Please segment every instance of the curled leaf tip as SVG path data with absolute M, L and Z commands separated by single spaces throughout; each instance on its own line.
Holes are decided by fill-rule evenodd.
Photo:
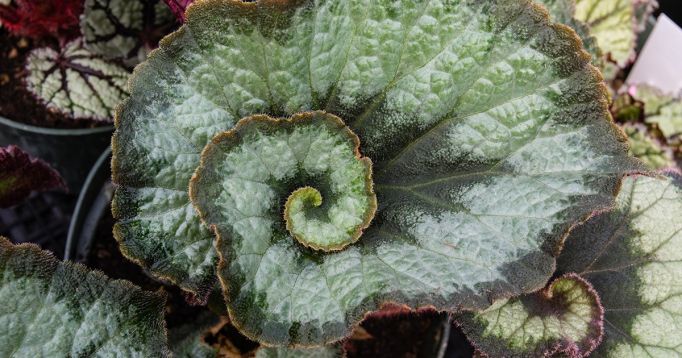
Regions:
M 245 118 L 238 123 L 235 129 L 219 134 L 204 151 L 202 165 L 198 168 L 190 185 L 190 197 L 208 225 L 221 225 L 237 228 L 244 219 L 253 216 L 270 217 L 273 223 L 272 230 L 279 235 L 289 234 L 302 245 L 316 250 L 337 251 L 358 240 L 373 218 L 377 206 L 371 178 L 371 161 L 367 158 L 361 158 L 359 152 L 359 139 L 338 117 L 318 111 L 297 114 L 288 119 L 275 119 L 261 115 Z M 283 213 L 285 230 L 277 230 L 277 213 Z

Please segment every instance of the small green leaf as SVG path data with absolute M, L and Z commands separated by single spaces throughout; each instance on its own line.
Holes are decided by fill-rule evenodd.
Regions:
M 33 158 L 16 146 L 11 145 L 7 147 L 0 147 L 0 207 L 8 207 L 16 204 L 27 197 L 33 191 L 41 191 L 59 188 L 66 189 L 66 185 L 59 173 L 42 160 Z
M 671 150 L 661 143 L 659 140 L 652 136 L 644 125 L 638 124 L 634 125 L 626 124 L 623 128 L 630 142 L 630 154 L 641 160 L 651 169 L 660 169 L 674 166 L 675 164 Z
M 663 93 L 654 87 L 643 85 L 637 85 L 631 89 L 634 96 L 644 103 L 645 119 L 646 123 L 655 123 L 661 131 L 665 137 L 670 138 L 682 134 L 682 100 L 671 95 Z
M 298 2 L 266 1 L 251 3 L 216 0 L 205 0 L 188 7 L 186 25 L 164 40 L 131 80 L 132 95 L 118 113 L 113 141 L 116 230 L 123 251 L 159 276 L 171 276 L 186 289 L 194 289 L 202 282 L 211 282 L 215 255 L 210 235 L 190 207 L 186 190 L 193 172 L 200 165 L 200 153 L 215 134 L 231 129 L 239 119 L 262 113 L 277 118 L 321 110 L 338 117 L 361 139 L 360 152 L 373 161 L 373 183 L 379 206 L 374 219 L 357 242 L 335 253 L 309 249 L 287 234 L 284 213 L 287 196 L 282 195 L 278 215 L 262 217 L 247 210 L 242 217 L 228 218 L 234 202 L 245 202 L 249 209 L 275 201 L 243 201 L 242 197 L 256 197 L 264 185 L 252 183 L 239 192 L 217 179 L 201 200 L 211 200 L 212 212 L 203 217 L 222 237 L 216 244 L 222 260 L 218 270 L 232 322 L 250 337 L 269 344 L 316 345 L 342 338 L 363 315 L 390 300 L 414 306 L 431 305 L 441 310 L 484 309 L 492 299 L 538 290 L 552 274 L 556 255 L 566 230 L 591 212 L 610 206 L 623 172 L 639 167 L 626 154 L 626 139 L 609 119 L 604 83 L 572 30 L 551 24 L 543 11 L 526 1 L 502 0 L 480 2 L 327 0 Z M 275 147 L 255 147 L 253 160 L 242 163 L 242 171 L 264 173 Z M 297 187 L 318 187 L 312 178 L 296 177 Z M 324 147 L 316 155 L 333 155 Z
M 591 33 L 596 37 L 599 46 L 609 57 L 613 61 L 620 66 L 624 66 L 628 62 L 633 59 L 635 43 L 638 31 L 637 19 L 647 17 L 654 8 L 655 1 L 651 0 L 575 0 L 575 17 L 588 25 Z M 650 9 L 644 15 L 645 9 Z
M 594 217 L 571 232 L 558 263 L 558 269 L 563 272 L 576 272 L 591 283 L 600 296 L 605 310 L 605 334 L 603 342 L 594 355 L 600 357 L 679 357 L 682 352 L 682 253 L 682 183 L 676 175 L 670 173 L 668 177 L 657 178 L 634 176 L 625 179 L 614 210 Z
M 156 47 L 159 40 L 173 29 L 175 25 L 175 17 L 163 0 L 86 0 L 80 26 L 84 38 L 85 46 L 93 53 L 108 59 L 123 59 L 127 65 L 133 66 L 144 60 L 149 52 Z
M 0 356 L 33 357 L 135 356 L 144 357 L 161 357 L 170 356 L 165 335 L 164 308 L 166 295 L 144 291 L 126 281 L 111 280 L 98 271 L 90 271 L 80 265 L 67 262 L 61 263 L 46 251 L 42 251 L 35 245 L 26 244 L 14 246 L 7 240 L 0 237 L 0 315 Z
M 201 313 L 198 317 L 194 317 L 192 321 L 179 327 L 170 330 L 169 335 L 170 348 L 173 353 L 173 357 L 178 358 L 218 358 L 218 349 L 210 346 L 204 341 L 205 336 L 211 328 L 221 324 L 221 319 L 210 311 L 206 311 Z
M 495 302 L 492 306 L 479 314 L 467 313 L 457 318 L 465 333 L 479 351 L 493 357 L 537 357 L 552 356 L 560 353 L 572 357 L 587 357 L 601 342 L 603 331 L 603 310 L 598 296 L 589 283 L 574 274 L 568 274 L 556 279 L 546 288 L 535 293 L 512 299 L 506 299 Z
M 129 77 L 128 70 L 114 63 L 106 61 L 84 48 L 81 38 L 67 44 L 58 51 L 48 47 L 34 49 L 27 58 L 26 69 L 28 73 L 26 80 L 28 90 L 50 109 L 63 113 L 68 116 L 78 119 L 82 118 L 108 122 L 112 120 L 115 107 L 126 97 L 125 85 Z

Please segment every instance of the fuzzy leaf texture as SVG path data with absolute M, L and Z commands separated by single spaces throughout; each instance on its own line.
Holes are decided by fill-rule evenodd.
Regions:
M 204 294 L 215 283 L 215 263 L 220 255 L 219 273 L 232 322 L 249 337 L 268 344 L 317 345 L 344 337 L 365 312 L 377 309 L 386 300 L 414 306 L 432 305 L 441 310 L 485 309 L 492 299 L 539 290 L 553 273 L 557 251 L 568 228 L 594 211 L 610 206 L 623 173 L 639 167 L 627 155 L 626 139 L 610 120 L 603 81 L 572 29 L 550 23 L 544 10 L 527 1 L 346 1 L 254 2 L 202 0 L 189 7 L 185 26 L 161 42 L 160 49 L 138 68 L 131 82 L 131 95 L 118 112 L 113 143 L 113 178 L 118 187 L 113 203 L 116 237 L 123 252 L 158 276 L 171 279 L 186 290 Z M 320 157 L 319 167 L 333 167 L 341 155 L 310 135 L 311 142 L 263 137 L 264 146 L 244 146 L 245 159 L 236 169 L 222 159 L 215 161 L 226 171 L 211 184 L 199 185 L 194 204 L 205 213 L 203 226 L 190 202 L 187 189 L 205 146 L 217 134 L 214 144 L 241 119 L 258 113 L 281 118 L 319 110 L 340 118 L 360 140 L 359 152 L 372 161 L 372 183 L 379 204 L 372 221 L 356 243 L 331 253 L 304 247 L 288 233 L 284 216 L 288 193 L 267 178 L 280 176 L 291 190 L 310 186 L 321 192 L 320 218 L 329 220 L 334 201 L 326 200 L 324 176 L 287 176 L 269 154 L 283 152 Z M 219 237 L 215 252 L 210 227 Z M 351 182 L 363 181 L 366 176 L 354 173 Z M 231 173 L 249 173 L 241 179 Z
M 66 189 L 66 185 L 59 173 L 42 160 L 33 158 L 18 147 L 11 145 L 7 147 L 0 148 L 0 207 L 9 207 L 17 204 L 27 197 L 33 191 L 44 191 L 59 188 Z
M 85 0 L 84 11 L 80 24 L 85 44 L 90 51 L 107 59 L 123 59 L 127 65 L 133 66 L 144 60 L 149 52 L 157 46 L 159 40 L 175 27 L 175 18 L 168 7 L 160 0 Z
M 492 357 L 542 357 L 558 355 L 573 357 L 587 357 L 601 341 L 603 333 L 603 310 L 598 296 L 591 285 L 576 275 L 570 274 L 555 279 L 547 288 L 524 297 L 498 301 L 480 314 L 468 313 L 457 318 L 464 332 L 480 353 Z
M 605 310 L 604 322 L 605 334 L 603 342 L 593 355 L 599 357 L 679 357 L 682 353 L 682 238 L 682 182 L 677 174 L 669 174 L 665 177 L 654 178 L 642 176 L 628 177 L 624 182 L 614 210 L 595 217 L 571 232 L 557 265 L 560 272 L 575 272 L 591 283 L 600 296 Z
M 634 51 L 637 34 L 642 30 L 639 22 L 646 19 L 657 5 L 656 0 L 575 0 L 575 18 L 587 24 L 591 32 L 597 39 L 598 45 L 609 58 L 619 66 L 624 66 L 635 57 Z
M 166 3 L 177 18 L 179 20 L 183 22 L 185 21 L 185 12 L 187 8 L 194 0 L 165 0 Z
M 561 23 L 571 27 L 580 37 L 585 48 L 592 57 L 592 64 L 599 68 L 603 67 L 604 63 L 602 50 L 598 45 L 596 37 L 591 34 L 588 25 L 575 18 L 575 0 L 536 0 L 536 2 L 543 4 L 548 10 L 553 21 Z
M 63 40 L 67 40 L 78 35 L 78 21 L 83 9 L 83 0 L 15 0 L 11 3 L 7 4 L 0 4 L 0 23 L 10 31 L 13 35 L 35 38 L 47 36 L 55 37 Z
M 98 271 L 90 271 L 78 264 L 61 263 L 50 253 L 30 244 L 13 245 L 6 239 L 0 237 L 0 299 L 3 303 L 0 307 L 0 356 L 39 357 L 127 356 L 154 357 L 170 356 L 166 343 L 164 316 L 165 296 L 159 293 L 145 292 L 126 281 L 111 280 Z
M 27 58 L 26 69 L 28 74 L 25 80 L 30 92 L 49 109 L 62 113 L 67 116 L 77 119 L 88 119 L 107 122 L 112 121 L 114 109 L 127 95 L 125 85 L 129 77 L 128 71 L 118 64 L 104 60 L 83 47 L 82 39 L 77 39 L 65 45 L 62 49 L 56 50 L 48 47 L 33 49 Z

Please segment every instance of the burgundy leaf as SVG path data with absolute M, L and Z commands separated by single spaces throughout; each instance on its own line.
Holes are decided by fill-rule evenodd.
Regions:
M 179 20 L 183 22 L 185 21 L 185 16 L 184 16 L 186 8 L 195 0 L 165 0 L 168 5 Z
M 11 145 L 7 147 L 0 148 L 0 207 L 8 207 L 16 204 L 29 195 L 31 191 L 42 191 L 57 188 L 67 189 L 64 181 L 57 171 L 52 168 L 42 160 L 33 158 L 17 146 Z
M 19 36 L 25 36 L 35 38 L 46 36 L 51 36 L 63 39 L 69 39 L 78 34 L 79 17 L 82 12 L 83 6 L 83 0 L 15 0 L 9 5 L 0 5 L 0 20 L 7 29 L 12 33 Z

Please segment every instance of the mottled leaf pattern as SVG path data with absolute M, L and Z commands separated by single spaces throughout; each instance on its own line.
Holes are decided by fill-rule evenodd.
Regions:
M 172 30 L 175 25 L 175 19 L 169 8 L 160 0 L 86 0 L 80 25 L 86 47 L 94 53 L 108 59 L 124 59 L 127 64 L 133 66 L 144 60 L 149 52 L 156 47 L 159 40 L 165 35 Z
M 99 356 L 140 357 L 164 357 L 169 356 L 163 315 L 165 296 L 159 293 L 145 292 L 126 281 L 111 280 L 98 271 L 90 271 L 78 264 L 61 263 L 50 253 L 30 244 L 14 246 L 7 240 L 0 237 L 0 319 L 0 357 L 76 357 Z
M 432 305 L 441 310 L 485 309 L 493 299 L 533 291 L 543 287 L 554 269 L 555 256 L 567 229 L 593 211 L 610 206 L 623 172 L 636 167 L 626 155 L 626 137 L 610 122 L 604 86 L 573 30 L 551 24 L 538 6 L 524 1 L 302 1 L 296 6 L 280 1 L 248 3 L 220 0 L 205 0 L 188 7 L 186 25 L 162 42 L 159 50 L 139 67 L 131 83 L 132 96 L 117 115 L 113 167 L 118 190 L 114 200 L 117 236 L 123 251 L 161 276 L 171 276 L 187 290 L 211 280 L 215 256 L 208 231 L 201 226 L 187 199 L 188 182 L 200 159 L 200 152 L 215 134 L 233 127 L 239 119 L 263 112 L 277 118 L 312 110 L 324 110 L 342 119 L 361 140 L 360 152 L 372 160 L 378 209 L 373 222 L 356 244 L 330 254 L 312 251 L 285 236 L 270 236 L 268 225 L 248 212 L 235 225 L 243 236 L 222 235 L 217 248 L 223 260 L 219 270 L 231 319 L 246 335 L 269 344 L 312 345 L 343 338 L 364 313 L 390 300 L 414 306 Z M 268 146 L 254 149 L 253 167 L 267 161 Z M 212 198 L 225 206 L 230 196 L 223 190 Z M 245 191 L 258 190 L 259 183 L 251 183 Z
M 33 158 L 16 146 L 11 145 L 0 149 L 0 207 L 7 207 L 18 204 L 22 200 L 26 198 L 32 191 L 40 191 L 58 188 L 66 189 L 65 183 L 59 173 L 42 160 Z
M 666 138 L 671 138 L 677 136 L 682 135 L 682 99 L 663 93 L 659 90 L 653 87 L 644 85 L 639 85 L 632 89 L 632 92 L 635 97 L 644 103 L 645 120 L 648 123 L 656 124 Z
M 112 62 L 107 61 L 93 54 L 83 47 L 82 39 L 78 39 L 66 44 L 60 51 L 48 47 L 33 49 L 27 59 L 26 67 L 27 73 L 26 84 L 29 90 L 33 94 L 50 109 L 74 118 L 83 118 L 108 122 L 112 120 L 115 107 L 126 97 L 125 84 L 129 77 L 128 70 Z
M 670 174 L 666 177 L 656 178 L 642 176 L 628 177 L 624 182 L 614 211 L 599 215 L 573 230 L 559 259 L 558 270 L 565 272 L 576 272 L 591 283 L 600 296 L 605 310 L 605 338 L 594 355 L 598 357 L 678 357 L 682 354 L 682 220 L 682 183 L 677 175 Z
M 603 333 L 603 310 L 598 296 L 589 283 L 573 273 L 555 279 L 546 289 L 518 298 L 497 301 L 489 308 L 479 314 L 469 313 L 460 316 L 458 320 L 464 332 L 481 353 L 491 357 L 541 357 L 557 355 L 565 355 L 571 357 L 587 357 L 601 341 Z

